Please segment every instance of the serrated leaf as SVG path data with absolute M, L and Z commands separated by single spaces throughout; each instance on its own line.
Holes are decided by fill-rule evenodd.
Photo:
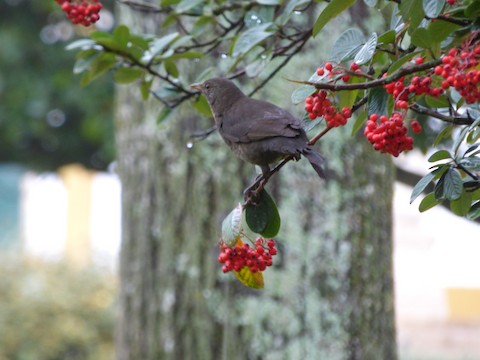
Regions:
M 377 34 L 373 33 L 369 39 L 362 47 L 355 56 L 353 61 L 359 65 L 367 64 L 366 63 L 368 62 L 372 59 L 376 49 L 377 43 Z
M 389 95 L 383 87 L 376 87 L 368 90 L 368 100 L 367 104 L 368 112 L 368 117 L 372 114 L 376 114 L 380 116 L 383 115 L 388 115 L 388 103 Z
M 462 158 L 457 164 L 468 170 L 477 171 L 479 171 L 480 169 L 480 158 L 478 157 L 473 156 L 471 157 Z
M 315 87 L 310 85 L 303 85 L 293 91 L 291 95 L 291 99 L 292 103 L 296 105 L 301 103 L 305 101 L 306 98 L 315 92 Z
M 423 0 L 423 9 L 426 16 L 430 18 L 436 18 L 440 14 L 445 3 L 445 0 Z
M 143 69 L 133 68 L 119 67 L 114 73 L 114 81 L 120 84 L 127 84 L 132 82 L 136 80 L 141 77 L 144 73 Z
M 458 215 L 459 216 L 465 216 L 469 213 L 471 205 L 472 198 L 470 193 L 463 191 L 461 195 L 458 199 L 450 201 L 450 208 L 454 214 Z
M 242 227 L 241 228 L 243 209 L 242 204 L 238 204 L 229 214 L 222 222 L 222 239 L 227 246 L 233 246 L 237 241 L 237 239 L 240 234 Z
M 313 27 L 312 35 L 315 37 L 328 22 L 340 14 L 354 4 L 357 0 L 332 0 L 326 6 L 318 17 Z
M 432 181 L 436 175 L 432 172 L 427 174 L 419 181 L 417 183 L 413 189 L 412 192 L 410 199 L 410 204 L 419 196 Z
M 272 31 L 266 31 L 273 23 L 267 23 L 262 25 L 256 26 L 249 29 L 242 33 L 236 41 L 233 47 L 232 54 L 233 57 L 237 57 L 245 54 L 258 44 L 274 34 Z
M 445 150 L 439 150 L 433 154 L 428 158 L 428 162 L 434 162 L 445 159 L 450 158 L 451 160 L 451 155 L 449 151 Z
M 353 54 L 351 53 L 358 51 L 364 42 L 365 38 L 363 34 L 359 29 L 355 28 L 350 28 L 343 32 L 334 43 L 332 47 L 330 58 L 331 60 L 336 62 L 340 62 L 348 56 Z
M 435 195 L 432 191 L 432 193 L 430 193 L 422 199 L 421 203 L 419 205 L 419 211 L 422 212 L 426 211 L 430 209 L 439 204 L 435 197 Z
M 254 273 L 246 266 L 239 271 L 238 272 L 234 271 L 234 273 L 238 280 L 244 285 L 250 288 L 257 289 L 262 289 L 264 286 L 264 281 L 262 272 L 259 271 Z
M 252 231 L 261 235 L 266 238 L 272 238 L 277 235 L 281 224 L 279 213 L 275 203 L 266 190 L 262 190 L 262 191 L 255 200 L 255 205 L 251 203 L 245 207 L 245 219 L 248 226 Z

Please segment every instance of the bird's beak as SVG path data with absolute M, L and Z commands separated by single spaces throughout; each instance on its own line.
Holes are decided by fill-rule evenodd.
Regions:
M 192 83 L 194 84 L 190 84 L 190 87 L 197 90 L 202 91 L 202 83 Z

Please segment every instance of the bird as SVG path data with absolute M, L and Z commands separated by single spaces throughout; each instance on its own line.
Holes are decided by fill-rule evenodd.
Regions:
M 290 156 L 298 161 L 302 155 L 306 157 L 315 171 L 321 178 L 325 178 L 323 167 L 325 161 L 321 154 L 308 144 L 309 140 L 304 130 L 302 121 L 286 110 L 267 101 L 251 98 L 244 94 L 234 82 L 226 78 L 216 77 L 200 83 L 191 84 L 190 87 L 201 92 L 205 97 L 210 107 L 217 128 L 224 141 L 240 159 L 259 166 L 264 177 L 268 177 L 271 170 L 270 166 Z

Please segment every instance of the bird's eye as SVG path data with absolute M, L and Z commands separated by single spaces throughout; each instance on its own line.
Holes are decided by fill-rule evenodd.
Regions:
M 210 88 L 210 84 L 208 83 L 205 84 L 205 89 L 209 89 Z

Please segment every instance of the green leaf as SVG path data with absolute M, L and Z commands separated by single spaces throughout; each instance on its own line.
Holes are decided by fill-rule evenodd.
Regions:
M 73 68 L 73 72 L 74 74 L 78 74 L 88 70 L 94 60 L 99 56 L 99 52 L 92 50 L 93 52 L 88 56 L 83 57 L 83 56 L 76 61 Z
M 432 41 L 428 32 L 425 28 L 418 28 L 412 33 L 411 38 L 411 42 L 416 46 L 427 49 L 432 47 L 433 42 Z
M 280 0 L 257 0 L 257 3 L 264 5 L 270 5 L 268 6 L 276 5 L 280 5 L 282 1 Z
M 380 116 L 383 115 L 388 115 L 388 103 L 389 95 L 383 87 L 378 87 L 368 90 L 368 100 L 367 104 L 368 108 L 368 117 L 372 114 L 376 114 Z
M 206 116 L 211 117 L 212 115 L 210 107 L 204 95 L 197 97 L 197 100 L 192 102 L 192 106 L 200 113 Z
M 440 14 L 445 3 L 445 0 L 423 0 L 423 9 L 425 13 L 426 16 L 430 18 L 436 18 Z
M 464 12 L 465 16 L 466 16 L 473 20 L 477 20 L 477 19 L 480 15 L 480 1 L 472 0 L 467 7 Z
M 352 136 L 356 134 L 362 127 L 366 121 L 367 117 L 367 113 L 366 111 L 362 111 L 356 118 L 354 124 L 353 123 L 351 134 Z
M 130 31 L 128 27 L 124 25 L 119 25 L 113 32 L 113 37 L 116 42 L 123 47 L 126 47 L 129 41 L 130 37 Z
M 291 99 L 292 103 L 296 105 L 304 102 L 306 98 L 315 92 L 315 87 L 310 85 L 302 85 L 296 89 L 292 92 Z
M 476 202 L 471 208 L 467 216 L 469 219 L 474 220 L 475 220 L 480 217 L 480 201 L 478 202 Z
M 427 28 L 428 38 L 435 44 L 439 44 L 450 36 L 454 31 L 458 30 L 461 26 L 447 21 L 437 20 L 430 23 Z
M 262 272 L 259 271 L 254 273 L 251 271 L 249 267 L 246 266 L 239 271 L 238 272 L 234 271 L 234 273 L 238 280 L 244 285 L 250 288 L 257 289 L 262 289 L 264 286 L 264 281 Z
M 354 4 L 357 0 L 331 0 L 323 10 L 317 19 L 313 27 L 312 35 L 315 37 L 323 28 L 328 22 L 340 14 Z
M 116 63 L 116 59 L 114 54 L 108 53 L 102 53 L 94 59 L 90 65 L 88 72 L 85 73 L 80 82 L 81 86 L 85 86 L 112 68 Z
M 237 57 L 245 54 L 258 44 L 274 34 L 272 31 L 266 31 L 273 23 L 267 23 L 249 29 L 241 34 L 235 43 L 233 48 L 232 55 L 233 57 Z
M 425 97 L 425 101 L 428 107 L 433 108 L 448 108 L 450 104 L 446 96 L 434 97 L 427 95 Z
M 414 57 L 418 55 L 419 52 L 412 52 L 414 53 L 409 53 L 409 54 L 402 57 L 394 62 L 393 62 L 388 71 L 389 74 L 391 74 L 398 69 L 403 65 L 409 61 Z
M 241 225 L 242 221 L 243 208 L 241 204 L 238 204 L 229 214 L 222 222 L 222 239 L 228 247 L 235 245 L 242 229 Z
M 163 62 L 165 69 L 169 75 L 173 76 L 174 78 L 178 78 L 179 76 L 179 71 L 175 63 L 175 62 L 170 59 L 168 59 Z
M 450 200 L 454 200 L 458 199 L 461 195 L 463 190 L 463 182 L 460 175 L 455 169 L 449 168 L 442 176 L 437 183 L 435 187 L 435 196 L 437 200 L 446 199 Z
M 435 195 L 432 191 L 431 193 L 424 197 L 419 205 L 419 211 L 422 212 L 426 211 L 430 209 L 439 204 L 440 203 L 436 200 Z
M 480 143 L 476 143 L 478 144 L 475 144 L 471 146 L 465 151 L 464 156 L 465 156 L 470 153 L 474 152 L 479 146 L 480 148 Z
M 162 108 L 157 117 L 157 123 L 160 124 L 160 123 L 165 121 L 173 114 L 175 109 L 166 106 Z
M 454 126 L 448 125 L 438 133 L 438 134 L 432 145 L 433 147 L 437 147 L 444 139 L 450 139 L 452 133 L 453 127 Z
M 261 235 L 266 238 L 272 238 L 276 236 L 280 228 L 280 217 L 275 203 L 266 190 L 262 190 L 257 199 L 255 200 L 256 204 L 248 204 L 245 209 L 245 219 L 248 226 L 252 231 Z
M 365 64 L 370 61 L 375 53 L 376 48 L 377 44 L 377 34 L 373 33 L 369 39 L 362 47 L 355 56 L 354 61 L 356 64 L 361 65 Z
M 144 56 L 144 61 L 149 61 L 156 56 L 163 52 L 163 50 L 179 36 L 179 32 L 174 32 L 159 38 L 155 38 L 150 44 L 149 50 L 148 51 Z
M 404 22 L 410 21 L 409 32 L 417 28 L 424 18 L 423 6 L 422 5 L 422 0 L 402 0 L 399 5 L 399 9 Z
M 364 2 L 367 6 L 371 7 L 375 7 L 375 4 L 376 6 L 378 0 L 364 0 Z
M 445 159 L 450 159 L 452 158 L 450 152 L 446 150 L 440 150 L 436 152 L 429 157 L 428 162 L 434 162 Z
M 350 56 L 357 52 L 361 47 L 365 40 L 363 33 L 357 28 L 349 28 L 340 35 L 334 43 L 332 47 L 331 53 L 329 58 L 335 62 L 340 62 Z
M 464 126 L 461 130 L 459 134 L 455 136 L 453 146 L 452 144 L 453 153 L 456 155 L 460 146 L 465 139 L 466 135 L 468 132 L 469 128 L 466 126 Z
M 114 76 L 114 81 L 120 84 L 127 84 L 132 82 L 136 80 L 141 77 L 144 73 L 143 69 L 133 68 L 120 67 L 115 71 Z
M 480 169 L 480 158 L 478 157 L 473 156 L 471 157 L 462 158 L 458 163 L 459 165 L 468 170 L 477 171 L 479 171 Z
M 91 49 L 96 43 L 96 42 L 90 39 L 79 39 L 69 44 L 64 48 L 67 50 L 73 50 L 80 49 L 84 50 L 87 49 Z
M 153 79 L 147 81 L 146 80 L 142 81 L 140 85 L 140 89 L 142 97 L 142 98 L 144 101 L 148 100 L 150 93 L 150 89 L 153 82 Z
M 378 39 L 378 43 L 381 44 L 391 44 L 395 42 L 396 36 L 396 32 L 393 30 L 389 30 L 379 36 Z
M 469 213 L 471 205 L 472 198 L 470 193 L 463 191 L 461 195 L 458 199 L 450 201 L 450 208 L 454 214 L 458 215 L 459 216 L 465 216 Z
M 187 12 L 197 6 L 203 3 L 203 0 L 183 0 L 175 7 L 176 13 L 182 13 Z
M 427 174 L 415 185 L 415 186 L 412 191 L 411 197 L 410 200 L 410 204 L 419 196 L 432 181 L 435 177 L 435 173 L 431 172 Z

